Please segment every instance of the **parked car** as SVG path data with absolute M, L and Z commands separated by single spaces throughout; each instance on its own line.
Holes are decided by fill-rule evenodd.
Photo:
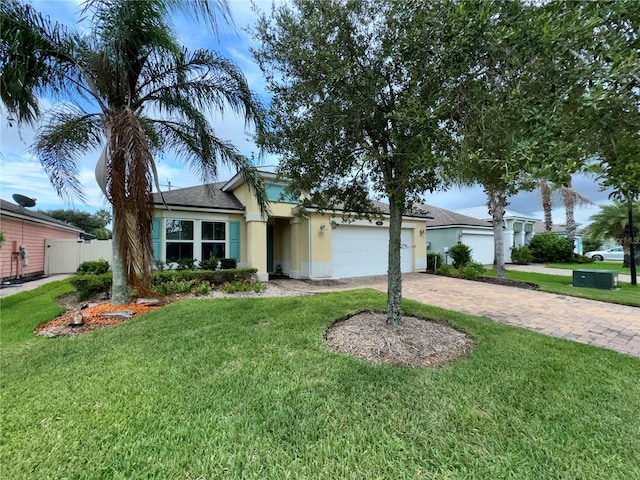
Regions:
M 619 246 L 607 250 L 597 251 L 593 251 L 585 253 L 584 255 L 593 259 L 597 261 L 601 261 L 605 260 L 610 261 L 624 261 L 624 252 L 623 247 Z

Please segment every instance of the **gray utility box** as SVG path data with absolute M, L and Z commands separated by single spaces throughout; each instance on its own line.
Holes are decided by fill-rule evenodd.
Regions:
M 578 287 L 583 287 L 605 289 L 613 289 L 618 287 L 618 274 L 616 271 L 604 270 L 581 270 L 573 270 L 573 286 Z

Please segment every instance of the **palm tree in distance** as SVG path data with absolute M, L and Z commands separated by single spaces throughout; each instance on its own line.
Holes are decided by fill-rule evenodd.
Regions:
M 213 109 L 221 113 L 227 108 L 244 117 L 245 124 L 262 128 L 264 111 L 239 68 L 232 62 L 209 50 L 188 51 L 177 42 L 170 19 L 177 9 L 205 22 L 217 33 L 217 15 L 230 22 L 230 13 L 226 0 L 181 1 L 177 0 L 85 0 L 82 17 L 89 20 L 90 28 L 82 33 L 48 19 L 28 5 L 16 0 L 3 0 L 1 7 L 0 68 L 1 75 L 0 96 L 11 117 L 19 123 L 33 123 L 41 117 L 37 96 L 49 94 L 59 101 L 46 116 L 32 147 L 59 195 L 68 198 L 72 195 L 83 197 L 82 186 L 77 178 L 80 156 L 97 148 L 103 149 L 95 174 L 113 208 L 114 272 L 112 303 L 127 303 L 129 284 L 142 293 L 148 292 L 152 284 L 153 253 L 152 249 L 153 185 L 159 190 L 154 154 L 169 149 L 201 175 L 204 184 L 216 179 L 219 162 L 239 170 L 255 193 L 263 214 L 268 215 L 268 204 L 264 187 L 254 167 L 232 144 L 218 138 L 205 114 Z

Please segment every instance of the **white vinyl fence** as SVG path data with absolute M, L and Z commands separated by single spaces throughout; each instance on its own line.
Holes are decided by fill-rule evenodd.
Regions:
M 93 260 L 105 259 L 112 265 L 112 240 L 93 240 L 89 243 L 79 242 L 75 240 L 57 239 L 45 239 L 45 274 L 49 275 L 67 273 L 74 273 L 82 262 Z

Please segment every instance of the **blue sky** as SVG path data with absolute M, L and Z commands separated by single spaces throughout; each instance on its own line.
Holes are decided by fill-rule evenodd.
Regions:
M 11 201 L 12 193 L 18 193 L 38 199 L 36 208 L 44 210 L 56 208 L 75 208 L 91 212 L 109 206 L 96 184 L 93 171 L 99 152 L 94 152 L 83 159 L 80 170 L 80 179 L 85 188 L 87 205 L 76 199 L 71 204 L 58 197 L 38 162 L 28 151 L 34 137 L 34 129 L 25 125 L 21 127 L 7 125 L 5 111 L 0 109 L 0 198 Z M 244 73 L 252 89 L 268 102 L 264 79 L 249 50 L 252 42 L 250 35 L 244 30 L 256 20 L 249 0 L 228 0 L 236 28 L 225 27 L 217 39 L 205 28 L 183 20 L 176 21 L 176 29 L 184 44 L 191 48 L 207 48 L 217 50 L 227 58 L 234 60 Z M 212 122 L 219 137 L 233 142 L 243 154 L 250 156 L 259 151 L 250 138 L 252 133 L 245 130 L 242 120 L 230 114 L 223 117 L 213 117 Z M 462 190 L 456 189 L 425 196 L 425 203 L 452 210 L 482 205 L 487 201 L 480 187 Z M 173 189 L 200 184 L 200 179 L 168 154 L 157 159 L 161 187 L 166 190 L 169 181 Z M 31 0 L 36 9 L 68 25 L 75 25 L 81 8 L 81 0 Z M 508 209 L 542 219 L 541 203 L 538 192 L 524 192 L 511 199 Z M 608 203 L 606 192 L 600 192 L 598 186 L 589 178 L 581 176 L 574 178 L 574 187 L 598 204 Z M 590 215 L 598 211 L 597 205 L 576 210 L 576 218 L 579 223 L 586 224 Z M 564 210 L 558 205 L 554 210 L 554 223 L 563 224 Z M 262 10 L 270 10 L 272 0 L 255 0 L 255 4 Z M 234 172 L 220 168 L 219 180 L 230 178 Z M 278 159 L 264 158 L 265 164 L 274 164 Z M 47 106 L 47 100 L 43 99 L 43 104 Z

